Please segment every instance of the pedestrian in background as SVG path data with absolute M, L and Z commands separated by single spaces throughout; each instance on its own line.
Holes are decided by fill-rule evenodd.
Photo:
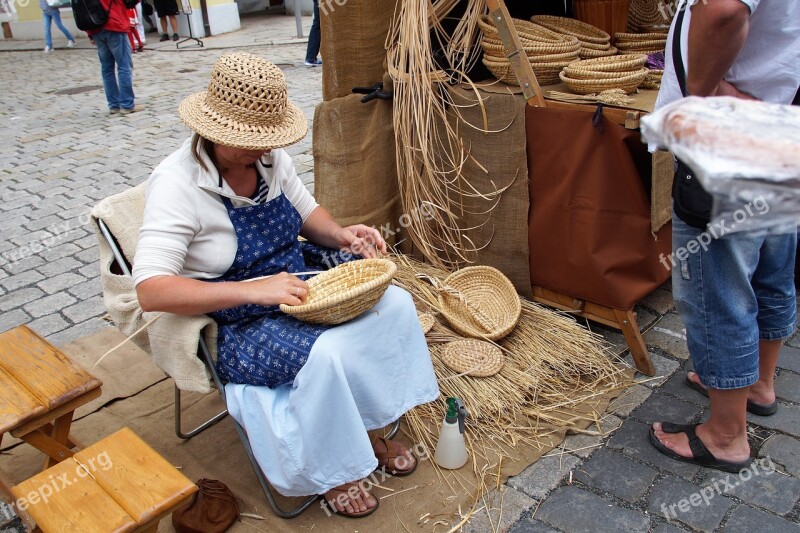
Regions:
M 318 59 L 320 48 L 321 39 L 320 24 L 319 9 L 318 0 L 313 0 L 313 20 L 308 39 L 305 62 L 305 66 L 312 67 L 322 65 L 322 60 Z M 295 4 L 297 10 L 299 8 L 299 2 Z
M 101 29 L 86 31 L 96 46 L 101 66 L 101 70 L 104 89 L 110 114 L 128 114 L 142 109 L 135 106 L 132 83 L 133 69 L 131 48 L 128 38 L 130 27 L 130 20 L 127 9 L 122 1 L 114 0 L 100 0 L 103 8 L 108 10 L 108 19 Z
M 73 37 L 67 28 L 62 23 L 59 9 L 47 4 L 46 0 L 39 0 L 39 6 L 43 13 L 45 44 L 44 52 L 47 53 L 53 51 L 51 32 L 51 22 L 54 20 L 58 29 L 64 34 L 68 42 L 66 47 L 70 48 L 74 47 L 76 43 Z
M 179 13 L 178 6 L 176 0 L 154 0 L 154 4 L 157 15 L 160 21 L 162 32 L 161 42 L 168 41 L 170 38 L 168 31 L 168 18 L 173 32 L 172 38 L 173 42 L 179 40 L 179 35 L 177 31 L 177 21 L 176 17 Z
M 128 14 L 130 22 L 130 26 L 128 35 L 132 52 L 143 52 L 143 41 L 137 29 L 139 23 L 137 15 L 137 10 L 129 7 Z M 138 46 L 135 44 L 134 39 L 138 42 Z

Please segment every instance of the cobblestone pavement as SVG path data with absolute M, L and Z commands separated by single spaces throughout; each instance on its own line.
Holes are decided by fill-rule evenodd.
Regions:
M 270 58 L 285 70 L 291 96 L 312 120 L 315 105 L 321 100 L 321 70 L 302 67 L 305 43 L 296 39 L 293 17 L 244 17 L 242 31 L 205 40 L 206 48 L 177 52 L 170 43 L 151 43 L 151 50 L 134 56 L 136 101 L 146 106 L 143 111 L 127 116 L 107 116 L 96 54 L 84 39 L 76 49 L 43 54 L 39 42 L 0 41 L 0 122 L 0 332 L 25 323 L 56 344 L 63 344 L 106 327 L 98 275 L 96 242 L 87 219 L 89 209 L 102 198 L 144 181 L 155 164 L 179 146 L 187 132 L 175 113 L 181 98 L 204 88 L 212 64 L 224 48 L 245 48 Z M 613 403 L 596 435 L 572 435 L 558 450 L 534 464 L 489 496 L 492 519 L 479 512 L 465 529 L 482 533 L 500 526 L 500 531 L 526 532 L 616 530 L 652 531 L 769 529 L 775 531 L 800 531 L 800 338 L 793 339 L 780 357 L 777 390 L 782 403 L 777 416 L 751 419 L 751 443 L 760 458 L 770 458 L 777 471 L 765 469 L 729 480 L 733 488 L 728 490 L 720 473 L 673 461 L 657 453 L 647 442 L 646 424 L 656 420 L 689 421 L 707 417 L 708 400 L 681 384 L 689 364 L 685 340 L 668 288 L 660 288 L 636 309 L 658 372 L 664 379 L 635 386 Z M 304 183 L 313 191 L 311 135 L 290 150 Z M 7 507 L 0 505 L 0 532 L 22 531 Z M 625 344 L 619 332 L 598 330 L 621 353 Z

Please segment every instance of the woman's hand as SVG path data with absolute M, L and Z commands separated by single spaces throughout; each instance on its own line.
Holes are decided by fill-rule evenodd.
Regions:
M 334 233 L 334 238 L 339 248 L 366 258 L 379 258 L 383 254 L 388 254 L 386 243 L 378 230 L 361 224 L 341 228 Z
M 246 291 L 249 303 L 265 306 L 273 306 L 281 304 L 300 305 L 304 302 L 308 294 L 308 286 L 306 282 L 294 275 L 284 272 L 261 280 L 241 283 L 241 290 Z

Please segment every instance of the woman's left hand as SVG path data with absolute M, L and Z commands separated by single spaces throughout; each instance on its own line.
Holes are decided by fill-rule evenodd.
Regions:
M 379 258 L 383 254 L 388 254 L 386 243 L 377 229 L 362 224 L 358 224 L 339 229 L 334 235 L 337 245 L 342 249 L 361 256 L 365 258 Z

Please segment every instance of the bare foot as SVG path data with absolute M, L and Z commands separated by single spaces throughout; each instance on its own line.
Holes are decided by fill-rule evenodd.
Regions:
M 377 507 L 378 503 L 374 496 L 365 490 L 363 484 L 359 482 L 349 482 L 334 488 L 325 493 L 324 497 L 330 507 L 340 513 L 355 516 L 365 516 L 370 513 Z
M 750 455 L 750 448 L 745 434 L 731 439 L 721 439 L 709 433 L 705 424 L 699 424 L 696 429 L 697 435 L 709 451 L 716 459 L 731 462 L 739 462 L 746 461 Z M 662 431 L 661 423 L 657 422 L 652 425 L 655 435 L 663 445 L 680 456 L 687 458 L 692 458 L 693 454 L 689 445 L 688 436 L 685 432 L 669 433 Z
M 753 403 L 760 405 L 769 405 L 776 401 L 776 396 L 773 388 L 768 386 L 760 380 L 749 387 L 748 394 L 748 400 Z M 701 381 L 697 373 L 691 371 L 687 373 L 687 378 L 701 387 L 706 388 Z

